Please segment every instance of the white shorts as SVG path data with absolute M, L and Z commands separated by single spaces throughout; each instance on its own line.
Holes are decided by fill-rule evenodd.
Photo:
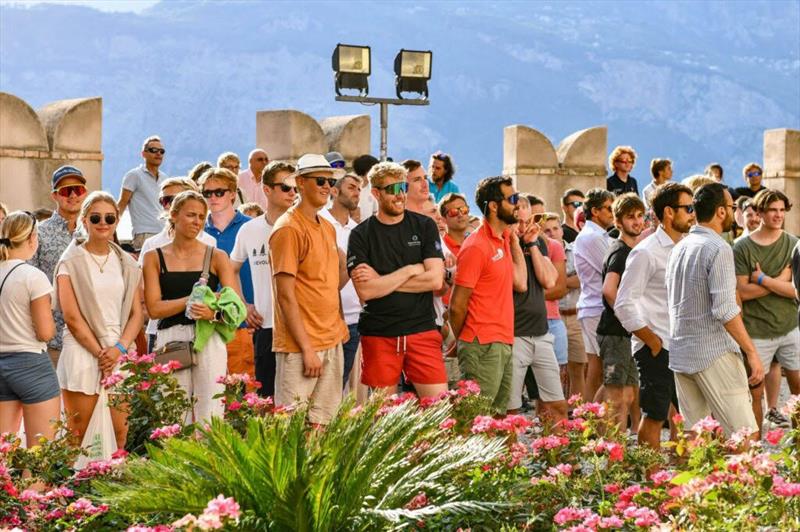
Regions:
M 765 372 L 769 371 L 770 364 L 774 361 L 780 364 L 782 368 L 792 371 L 800 370 L 800 329 L 796 328 L 785 335 L 779 337 L 768 339 L 752 339 L 760 358 Z
M 539 392 L 540 400 L 546 402 L 551 402 L 564 400 L 560 377 L 560 370 L 554 350 L 554 336 L 548 333 L 541 336 L 515 337 L 512 352 L 512 381 L 511 392 L 508 409 L 513 410 L 521 408 L 521 398 L 525 377 L 528 367 L 532 369 Z
M 586 353 L 590 354 L 599 355 L 600 351 L 596 332 L 601 316 L 596 316 L 579 318 Z

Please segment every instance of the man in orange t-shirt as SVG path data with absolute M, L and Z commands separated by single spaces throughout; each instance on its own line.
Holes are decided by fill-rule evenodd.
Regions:
M 308 154 L 299 158 L 297 171 L 294 176 L 301 195 L 301 201 L 277 219 L 269 241 L 275 299 L 273 333 L 273 350 L 276 354 L 275 402 L 280 405 L 311 401 L 307 417 L 312 424 L 327 425 L 334 415 L 342 399 L 343 357 L 342 343 L 348 339 L 348 331 L 343 318 L 339 293 L 347 278 L 344 255 L 337 247 L 335 230 L 331 223 L 316 214 L 326 205 L 331 189 L 344 172 L 331 167 L 322 155 Z
M 525 292 L 527 288 L 527 269 L 519 238 L 508 227 L 518 222 L 518 193 L 514 191 L 511 178 L 502 176 L 482 179 L 476 192 L 476 203 L 485 216 L 481 226 L 466 239 L 460 250 L 454 288 L 450 302 L 450 322 L 454 335 L 458 338 L 457 351 L 460 368 L 464 378 L 475 380 L 481 388 L 481 394 L 493 399 L 492 410 L 499 415 L 507 411 L 512 381 L 512 346 L 514 338 L 514 306 L 511 291 Z

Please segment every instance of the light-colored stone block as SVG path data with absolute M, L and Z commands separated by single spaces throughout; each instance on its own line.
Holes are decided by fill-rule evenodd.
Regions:
M 800 178 L 800 130 L 782 128 L 767 130 L 764 133 L 764 173 L 766 178 L 787 175 Z
M 559 145 L 556 151 L 558 156 L 559 165 L 567 169 L 584 169 L 595 172 L 600 171 L 605 172 L 607 145 L 607 126 L 598 126 L 575 132 L 564 139 Z
M 325 135 L 328 146 L 328 151 L 336 151 L 342 154 L 348 167 L 352 167 L 352 161 L 359 156 L 370 152 L 370 134 L 371 120 L 369 115 L 348 115 L 323 118 L 319 123 Z
M 558 158 L 552 144 L 548 138 L 539 131 L 524 125 L 513 125 L 503 128 L 503 171 L 507 174 L 513 174 L 518 173 L 520 169 L 556 168 L 558 164 Z
M 37 112 L 46 130 L 51 151 L 86 152 L 101 152 L 102 134 L 102 98 L 93 98 L 60 100 L 43 106 Z
M 23 100 L 9 93 L 0 92 L 0 148 L 33 149 L 48 151 L 49 147 L 46 133 L 35 111 Z
M 327 152 L 327 143 L 324 132 L 317 121 L 307 114 L 293 110 L 280 110 L 276 111 L 258 111 L 256 117 L 256 146 L 266 151 L 271 160 L 280 160 L 295 161 L 302 155 L 306 153 L 319 153 L 323 154 Z

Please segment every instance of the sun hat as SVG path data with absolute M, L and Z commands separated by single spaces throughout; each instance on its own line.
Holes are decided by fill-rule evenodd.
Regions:
M 295 177 L 300 177 L 306 174 L 317 172 L 326 172 L 336 179 L 341 179 L 345 174 L 345 170 L 342 168 L 332 168 L 325 156 L 318 154 L 304 154 L 299 159 L 297 165 L 297 169 L 293 175 Z

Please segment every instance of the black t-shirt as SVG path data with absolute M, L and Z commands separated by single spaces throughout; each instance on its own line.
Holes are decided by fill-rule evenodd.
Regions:
M 406 210 L 401 223 L 390 225 L 382 224 L 376 216 L 369 217 L 352 230 L 348 241 L 347 266 L 349 273 L 361 263 L 367 263 L 381 276 L 389 274 L 407 265 L 420 263 L 429 258 L 443 259 L 441 243 L 436 224 L 431 218 Z M 403 336 L 436 329 L 432 292 L 410 293 L 395 291 L 383 297 L 367 301 L 360 315 L 358 330 L 363 335 L 387 337 Z
M 750 187 L 737 187 L 734 191 L 737 198 L 740 196 L 745 196 L 750 198 L 754 198 L 756 194 L 766 188 L 762 185 L 757 191 L 753 191 Z
M 574 229 L 566 224 L 562 224 L 563 234 L 563 239 L 568 243 L 573 243 L 577 237 L 579 233 Z
M 610 244 L 605 257 L 602 273 L 602 277 L 604 282 L 608 272 L 612 272 L 616 273 L 621 277 L 625 269 L 626 261 L 631 249 L 624 241 L 617 239 Z M 613 309 L 603 296 L 603 311 L 596 331 L 598 335 L 615 336 L 624 336 L 631 337 L 630 333 L 624 329 L 614 313 Z
M 536 277 L 530 254 L 525 252 L 528 281 L 528 290 L 524 293 L 513 292 L 514 310 L 514 337 L 533 336 L 541 336 L 548 333 L 547 313 L 544 292 Z M 536 244 L 543 256 L 547 257 L 547 244 L 542 238 L 536 239 Z
M 639 195 L 637 180 L 632 176 L 628 174 L 627 181 L 623 182 L 616 173 L 615 173 L 607 178 L 607 190 L 618 196 L 624 193 L 633 192 L 637 195 Z

